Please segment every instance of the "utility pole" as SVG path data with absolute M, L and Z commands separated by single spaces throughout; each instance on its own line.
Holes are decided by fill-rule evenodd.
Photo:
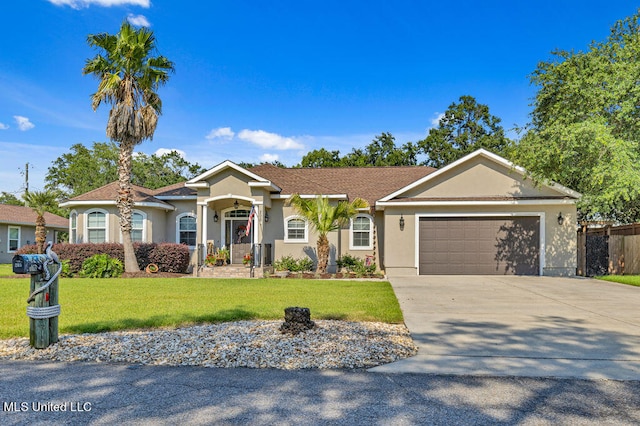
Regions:
M 25 166 L 25 192 L 28 193 L 29 191 L 29 163 L 27 162 Z

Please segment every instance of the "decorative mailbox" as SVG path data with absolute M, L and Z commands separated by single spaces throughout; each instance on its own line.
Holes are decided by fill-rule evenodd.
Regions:
M 39 274 L 44 273 L 45 263 L 47 260 L 47 256 L 44 254 L 18 254 L 13 257 L 12 261 L 13 273 L 18 274 Z
M 27 300 L 28 305 L 26 309 L 27 316 L 29 317 L 30 345 L 35 348 L 42 349 L 58 341 L 58 317 L 60 313 L 60 306 L 58 302 L 58 277 L 62 270 L 62 266 L 56 253 L 52 251 L 52 241 L 47 243 L 45 254 L 19 254 L 14 256 L 12 260 L 12 266 L 14 274 L 30 274 L 30 294 Z

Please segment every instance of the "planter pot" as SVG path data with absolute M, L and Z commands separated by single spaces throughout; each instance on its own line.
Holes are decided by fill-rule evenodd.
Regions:
M 279 277 L 283 278 L 288 276 L 289 275 L 289 271 L 275 271 L 274 274 L 278 277 Z

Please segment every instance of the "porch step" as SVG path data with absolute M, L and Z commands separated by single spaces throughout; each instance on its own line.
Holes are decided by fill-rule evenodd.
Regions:
M 224 265 L 226 266 L 202 267 L 198 270 L 197 276 L 205 278 L 251 278 L 251 268 L 243 266 Z

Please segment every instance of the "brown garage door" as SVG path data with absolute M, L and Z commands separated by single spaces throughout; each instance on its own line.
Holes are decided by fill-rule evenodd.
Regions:
M 528 275 L 538 275 L 540 260 L 539 256 L 540 236 L 539 217 L 439 217 L 437 218 L 420 218 L 419 235 L 419 271 L 420 275 L 443 274 L 464 274 L 503 275 L 507 274 Z

